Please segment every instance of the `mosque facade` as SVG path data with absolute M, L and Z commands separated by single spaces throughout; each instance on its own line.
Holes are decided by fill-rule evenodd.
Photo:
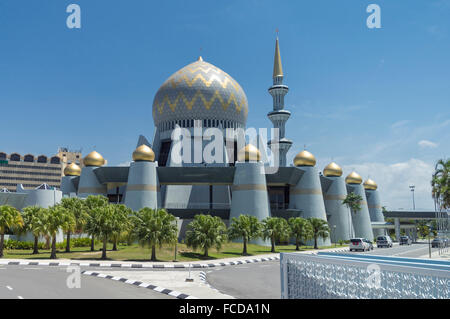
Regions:
M 283 73 L 278 38 L 275 48 L 273 84 L 268 90 L 273 99 L 273 110 L 268 113 L 268 117 L 279 134 L 265 145 L 274 153 L 279 152 L 275 159 L 278 169 L 274 172 L 269 172 L 262 143 L 242 143 L 239 134 L 229 134 L 238 130 L 245 130 L 249 108 L 246 95 L 239 83 L 222 70 L 200 58 L 171 75 L 161 86 L 154 97 L 152 113 L 155 127 L 155 132 L 151 144 L 145 137 L 140 136 L 130 165 L 121 167 L 105 166 L 105 159 L 95 150 L 83 159 L 83 169 L 73 162 L 65 168 L 61 186 L 62 196 L 76 196 L 84 198 L 90 195 L 105 195 L 114 203 L 122 203 L 136 211 L 144 207 L 164 208 L 182 220 L 184 226 L 197 214 L 206 213 L 222 217 L 226 222 L 242 214 L 254 215 L 260 220 L 270 216 L 285 217 L 315 217 L 327 221 L 331 229 L 331 236 L 321 245 L 361 236 L 373 241 L 374 236 L 385 233 L 383 229 L 372 230 L 372 222 L 384 222 L 376 183 L 369 179 L 365 183 L 357 172 L 352 172 L 344 179 L 341 167 L 333 161 L 319 173 L 314 155 L 305 150 L 298 153 L 291 165 L 286 162 L 286 155 L 293 142 L 286 137 L 286 125 L 291 113 L 284 109 L 284 99 L 289 87 L 283 83 Z M 221 146 L 214 149 L 216 161 L 208 163 L 196 151 L 179 153 L 177 148 L 181 141 L 173 137 L 180 131 L 185 132 L 182 138 L 183 145 L 204 151 L 210 146 L 208 137 L 212 128 L 222 133 Z M 350 191 L 361 196 L 361 211 L 353 212 L 342 202 Z

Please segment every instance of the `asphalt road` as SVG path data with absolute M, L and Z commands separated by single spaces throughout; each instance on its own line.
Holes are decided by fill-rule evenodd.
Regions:
M 82 275 L 80 277 L 80 288 L 69 288 L 67 285 L 67 278 L 74 273 L 67 272 L 67 267 L 29 266 L 0 266 L 0 299 L 105 299 L 174 299 L 174 297 L 147 289 L 133 286 L 112 280 Z
M 210 285 L 221 292 L 237 298 L 260 299 L 260 298 L 275 299 L 280 298 L 281 289 L 280 280 L 280 267 L 279 262 L 266 262 L 230 267 L 224 267 L 213 269 L 207 271 L 207 280 Z M 400 246 L 396 244 L 391 248 L 374 248 L 374 250 L 369 252 L 347 252 L 351 254 L 365 254 L 391 256 L 406 257 L 419 257 L 428 254 L 428 245 L 424 243 Z M 436 251 L 436 247 L 431 251 Z

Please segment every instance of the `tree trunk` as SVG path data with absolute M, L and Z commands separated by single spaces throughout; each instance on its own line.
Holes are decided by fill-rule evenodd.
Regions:
M 113 249 L 111 250 L 116 251 L 117 251 L 117 239 L 116 237 L 113 241 Z
M 299 251 L 299 240 L 300 239 L 296 238 L 296 251 Z
M 101 259 L 105 260 L 107 257 L 106 253 L 107 243 L 107 239 L 106 236 L 103 240 L 102 256 Z
M 151 261 L 157 261 L 156 256 L 156 246 L 154 245 L 152 245 L 151 257 Z
M 51 252 L 50 259 L 56 259 L 56 235 L 55 233 L 52 237 L 51 250 Z
M 318 249 L 317 236 L 314 236 L 314 249 Z
M 66 250 L 64 251 L 69 252 L 70 252 L 70 243 L 71 233 L 69 230 L 67 233 L 66 246 Z
M 244 235 L 243 251 L 243 255 L 247 255 L 247 239 Z
M 39 254 L 38 249 L 38 236 L 34 236 L 34 243 L 33 250 L 33 254 Z
M 206 246 L 204 252 L 204 257 L 209 257 L 208 253 L 208 249 Z
M 272 237 L 271 240 L 271 252 L 274 253 L 275 253 L 275 238 Z
M 94 235 L 92 235 L 91 240 L 91 251 L 94 251 L 95 250 L 94 246 L 95 242 L 95 238 Z
M 0 236 L 0 258 L 4 257 L 3 256 L 4 244 L 4 234 L 3 232 Z
M 50 249 L 50 238 L 47 234 L 45 237 L 46 244 L 45 242 L 45 249 L 48 249 L 46 250 Z

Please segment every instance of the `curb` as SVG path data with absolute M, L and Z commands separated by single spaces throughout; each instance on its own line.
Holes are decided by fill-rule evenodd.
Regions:
M 131 280 L 121 277 L 117 277 L 96 272 L 90 271 L 82 271 L 81 274 L 91 276 L 102 278 L 109 279 L 122 282 L 128 284 L 143 288 L 145 288 L 164 294 L 172 296 L 179 299 L 199 299 L 196 297 L 192 296 L 176 291 L 157 286 L 139 281 L 135 281 Z
M 180 264 L 153 264 L 131 263 L 94 263 L 72 262 L 44 262 L 22 261 L 4 261 L 0 260 L 0 265 L 21 265 L 44 266 L 69 266 L 92 267 L 99 267 L 122 268 L 144 268 L 163 269 L 167 268 L 174 269 L 199 268 L 208 268 L 225 266 L 240 265 L 250 263 L 262 262 L 266 261 L 279 260 L 279 257 L 270 257 L 250 259 L 226 262 L 216 263 L 210 263 L 206 264 L 202 263 Z
M 349 248 L 342 248 L 338 249 L 326 251 L 329 252 L 349 252 Z M 317 251 L 312 253 L 314 255 L 319 255 L 317 254 L 321 251 Z

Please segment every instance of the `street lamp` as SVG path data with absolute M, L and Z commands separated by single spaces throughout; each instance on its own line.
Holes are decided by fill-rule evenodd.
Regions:
M 415 210 L 415 200 L 414 195 L 415 185 L 410 185 L 409 187 L 412 193 L 413 205 L 413 210 Z

